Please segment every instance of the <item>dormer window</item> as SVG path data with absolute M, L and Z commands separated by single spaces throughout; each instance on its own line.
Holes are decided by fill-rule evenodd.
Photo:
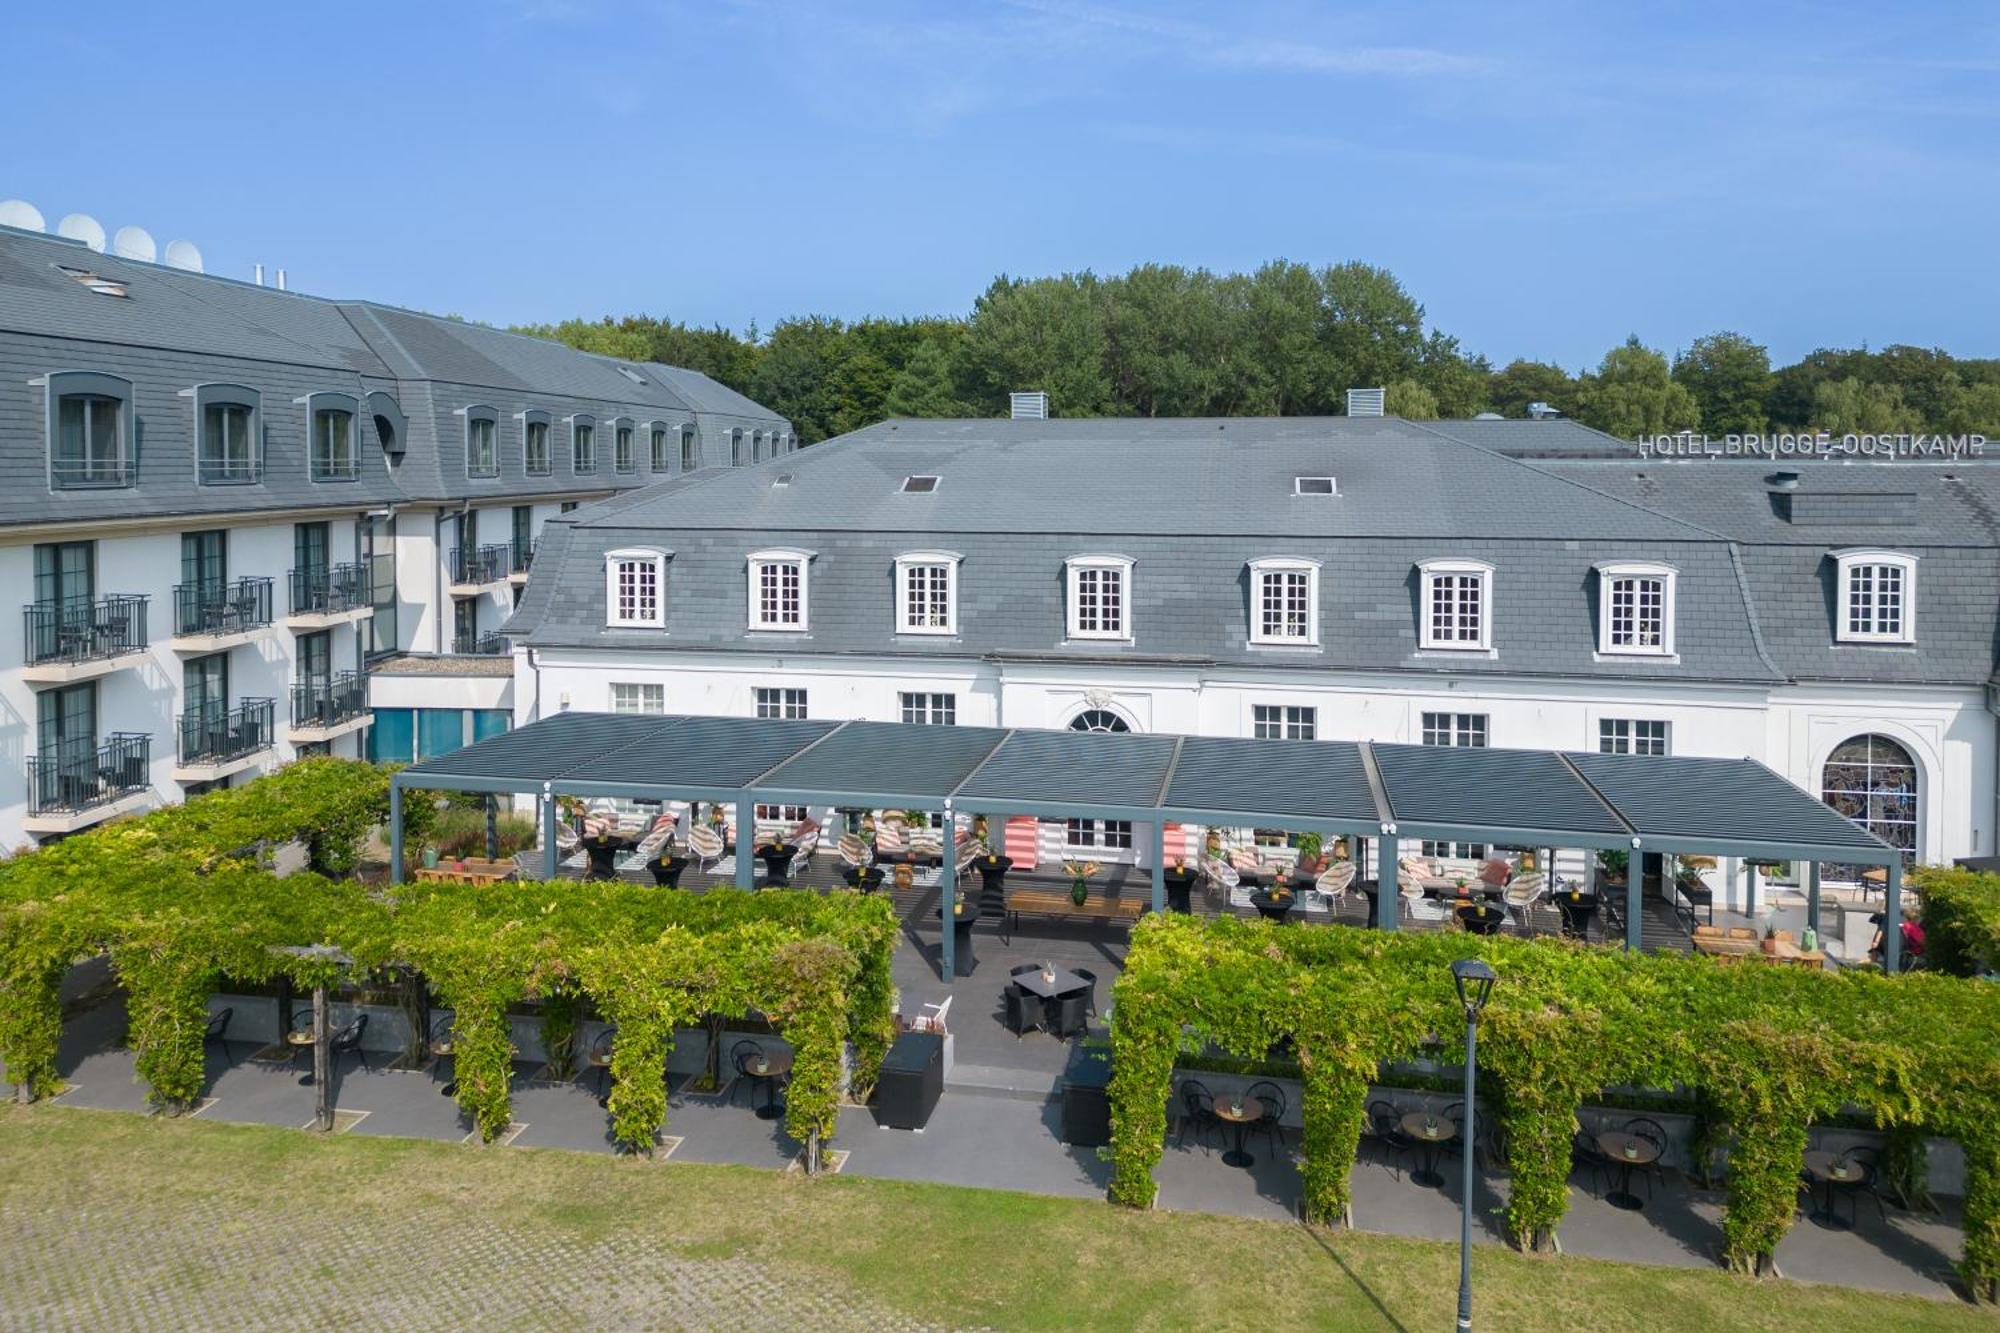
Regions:
M 1419 566 L 1422 594 L 1420 645 L 1427 650 L 1490 650 L 1491 636 L 1493 567 L 1481 561 L 1445 559 L 1425 562 Z
M 654 473 L 665 473 L 671 470 L 671 456 L 669 448 L 669 438 L 666 426 L 658 422 L 651 422 L 648 427 L 649 459 L 649 470 Z
M 354 397 L 340 393 L 317 393 L 305 399 L 309 432 L 309 463 L 311 480 L 315 482 L 351 482 L 358 478 L 358 464 L 356 430 L 358 403 Z
M 695 471 L 698 466 L 698 451 L 696 430 L 692 425 L 684 425 L 680 432 L 680 469 L 684 472 Z
M 741 429 L 732 429 L 730 433 L 730 446 L 731 466 L 742 466 L 746 461 L 746 449 L 744 433 Z
M 1073 639 L 1131 640 L 1133 636 L 1130 609 L 1131 576 L 1134 562 L 1130 558 L 1114 555 L 1088 555 L 1071 558 L 1067 563 L 1068 583 L 1068 636 Z
M 551 418 L 548 412 L 537 409 L 532 409 L 519 414 L 523 424 L 524 472 L 530 476 L 545 476 L 551 474 L 550 431 Z
M 1602 654 L 1626 656 L 1670 656 L 1674 651 L 1676 570 L 1666 565 L 1636 563 L 1607 563 L 1597 566 L 1599 585 L 1599 649 Z
M 489 406 L 475 406 L 464 409 L 467 476 L 473 478 L 495 478 L 499 474 L 497 434 L 497 412 Z
M 636 471 L 635 433 L 630 419 L 620 418 L 612 422 L 614 447 L 613 464 L 615 473 L 628 474 Z
M 575 474 L 584 475 L 595 473 L 597 466 L 595 450 L 595 418 L 581 413 L 570 418 L 572 453 L 572 469 Z
M 896 626 L 898 634 L 951 635 L 957 632 L 957 571 L 962 557 L 955 552 L 923 551 L 903 554 L 895 562 L 896 596 Z
M 57 372 L 37 381 L 48 388 L 49 479 L 52 489 L 120 487 L 132 485 L 135 456 L 131 382 L 119 377 L 91 372 Z
M 199 485 L 226 485 L 253 484 L 262 480 L 263 463 L 260 396 L 257 390 L 234 384 L 202 384 L 181 393 L 193 399 L 197 435 L 196 478 Z
M 1916 557 L 1884 550 L 1856 550 L 1833 553 L 1838 565 L 1837 639 L 1841 642 L 1903 644 L 1914 643 Z
M 1250 640 L 1253 644 L 1311 646 L 1318 644 L 1318 561 L 1299 557 L 1268 557 L 1250 562 Z
M 748 628 L 752 630 L 802 632 L 808 628 L 808 568 L 812 553 L 798 550 L 776 549 L 752 553 L 748 558 Z
M 665 568 L 669 553 L 656 548 L 631 548 L 609 551 L 606 556 L 607 598 L 607 625 L 611 627 L 665 628 L 664 588 Z

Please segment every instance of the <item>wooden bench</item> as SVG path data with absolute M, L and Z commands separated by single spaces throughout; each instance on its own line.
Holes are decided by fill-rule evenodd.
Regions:
M 1150 899 L 1089 894 L 1082 905 L 1076 904 L 1068 890 L 1010 889 L 1005 893 L 1004 910 L 1016 930 L 1021 915 L 1026 914 L 1061 919 L 1085 919 L 1103 921 L 1134 921 L 1150 907 Z
M 440 882 L 488 884 L 512 878 L 519 868 L 512 860 L 490 860 L 468 857 L 447 862 L 442 860 L 437 867 L 416 868 L 413 878 L 420 882 Z

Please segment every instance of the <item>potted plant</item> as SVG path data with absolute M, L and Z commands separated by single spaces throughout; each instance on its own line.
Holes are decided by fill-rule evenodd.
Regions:
M 1065 860 L 1063 864 L 1064 870 L 1071 878 L 1071 897 L 1074 904 L 1081 908 L 1088 898 L 1087 880 L 1096 874 L 1099 868 L 1096 862 L 1077 860 Z
M 1607 849 L 1599 852 L 1597 856 L 1597 864 L 1604 884 L 1612 886 L 1622 886 L 1626 881 L 1629 865 L 1629 852 L 1622 849 Z
M 1323 836 L 1312 831 L 1298 836 L 1296 843 L 1297 850 L 1296 871 L 1302 876 L 1316 875 L 1323 867 L 1321 859 L 1324 846 Z

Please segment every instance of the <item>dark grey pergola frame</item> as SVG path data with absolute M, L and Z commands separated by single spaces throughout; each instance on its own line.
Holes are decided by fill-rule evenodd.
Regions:
M 669 798 L 735 806 L 738 827 L 737 884 L 752 890 L 756 804 L 911 809 L 952 816 L 973 813 L 1128 821 L 1148 827 L 1153 911 L 1166 908 L 1164 824 L 1276 828 L 1353 839 L 1358 862 L 1366 839 L 1381 839 L 1375 926 L 1397 929 L 1397 859 L 1403 838 L 1587 850 L 1713 855 L 1808 864 L 1808 924 L 1818 929 L 1821 861 L 1886 867 L 1885 968 L 1899 967 L 1902 854 L 1756 761 L 1449 747 L 934 726 L 876 722 L 576 713 L 567 711 L 396 773 L 390 787 L 391 874 L 403 876 L 403 793 L 414 788 L 539 796 L 546 878 L 558 877 L 557 797 Z M 1642 877 L 1635 864 L 1627 879 L 1626 948 L 1639 949 Z M 948 832 L 939 885 L 942 911 L 948 918 L 957 900 L 957 866 Z M 943 929 L 941 971 L 954 976 L 955 931 Z M 1748 901 L 1754 913 L 1756 871 L 1752 866 Z

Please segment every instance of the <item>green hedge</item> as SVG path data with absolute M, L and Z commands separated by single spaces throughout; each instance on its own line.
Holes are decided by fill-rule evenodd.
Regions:
M 1140 922 L 1114 996 L 1112 1197 L 1139 1207 L 1153 1201 L 1174 1057 L 1188 1040 L 1211 1042 L 1244 1059 L 1261 1058 L 1282 1037 L 1295 1041 L 1304 1073 L 1304 1212 L 1311 1222 L 1343 1217 L 1368 1083 L 1386 1061 L 1463 1059 L 1463 1023 L 1448 970 L 1455 957 L 1484 956 L 1500 976 L 1480 1032 L 1481 1098 L 1501 1116 L 1511 1181 L 1508 1220 L 1518 1243 L 1534 1247 L 1550 1237 L 1565 1212 L 1576 1111 L 1603 1088 L 1626 1085 L 1698 1090 L 1713 1132 L 1731 1145 L 1725 1241 L 1729 1263 L 1750 1270 L 1765 1264 L 1792 1221 L 1808 1126 L 1853 1105 L 1886 1130 L 1920 1130 L 1960 1141 L 1967 1155 L 1965 1277 L 1990 1296 L 2000 1267 L 2000 987 L 1921 973 L 1892 978 L 1858 970 L 1833 973 L 1690 956 L 1630 954 L 1554 941 L 1306 927 L 1164 915 Z
M 1925 958 L 1930 968 L 1961 977 L 2000 972 L 2000 875 L 1951 867 L 1923 867 L 1913 872 L 1909 884 L 1923 895 L 1919 919 L 1925 933 Z
M 107 950 L 127 991 L 139 1073 L 162 1108 L 186 1107 L 202 1090 L 207 996 L 224 977 L 253 982 L 284 976 L 307 988 L 415 967 L 453 1014 L 459 1106 L 489 1142 L 509 1124 L 512 1057 L 509 1006 L 535 998 L 569 1009 L 585 994 L 621 1029 L 613 1060 L 613 1120 L 620 1143 L 649 1152 L 665 1118 L 664 1065 L 674 1029 L 706 1013 L 764 1015 L 796 1048 L 787 1124 L 797 1139 L 816 1145 L 834 1130 L 844 1047 L 852 1043 L 856 1086 L 870 1087 L 893 1034 L 891 960 L 897 928 L 888 902 L 849 893 L 721 890 L 700 896 L 611 881 L 398 886 L 385 891 L 311 872 L 279 880 L 255 863 L 258 845 L 304 837 L 322 871 L 351 868 L 361 839 L 386 813 L 387 772 L 350 761 L 308 760 L 247 785 L 71 839 L 0 865 L 0 1064 L 25 1098 L 56 1091 L 61 976 L 78 959 Z M 343 967 L 281 951 L 307 945 L 330 945 L 352 960 Z

